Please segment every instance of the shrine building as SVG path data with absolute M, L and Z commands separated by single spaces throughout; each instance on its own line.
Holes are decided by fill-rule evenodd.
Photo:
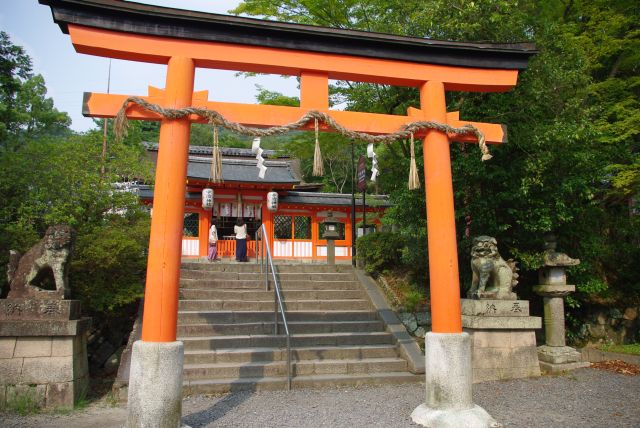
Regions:
M 335 241 L 335 255 L 337 260 L 346 260 L 352 257 L 353 206 L 351 194 L 324 193 L 318 192 L 322 184 L 304 184 L 298 160 L 271 150 L 264 150 L 262 154 L 267 168 L 264 178 L 260 178 L 256 158 L 251 149 L 237 148 L 220 148 L 222 156 L 222 183 L 210 182 L 212 147 L 202 146 L 190 146 L 185 195 L 185 207 L 182 249 L 182 257 L 206 257 L 208 248 L 208 233 L 212 218 L 215 218 L 218 234 L 218 255 L 223 258 L 235 258 L 234 226 L 238 217 L 244 218 L 248 231 L 247 245 L 248 257 L 255 257 L 255 234 L 261 224 L 265 225 L 273 256 L 282 259 L 294 259 L 319 260 L 326 259 L 326 240 L 322 239 L 324 228 L 323 221 L 330 215 L 338 224 L 339 239 Z M 368 232 L 380 228 L 380 218 L 390 203 L 386 195 L 367 195 L 365 199 L 366 212 L 365 221 Z M 138 187 L 140 200 L 146 205 L 153 206 L 153 187 L 143 185 Z M 356 193 L 356 236 L 362 235 L 362 198 Z M 203 191 L 206 187 L 213 189 L 213 208 L 203 208 Z M 158 144 L 146 143 L 147 153 L 154 162 L 157 158 Z M 268 192 L 274 192 L 278 195 L 275 209 L 269 209 L 267 198 Z

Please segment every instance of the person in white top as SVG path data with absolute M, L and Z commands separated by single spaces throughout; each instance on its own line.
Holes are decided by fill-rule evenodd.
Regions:
M 208 261 L 215 261 L 219 260 L 217 256 L 217 243 L 218 239 L 217 230 L 215 223 L 215 219 L 211 219 L 211 226 L 209 230 L 209 234 L 208 241 L 209 245 L 208 254 Z
M 247 234 L 247 226 L 244 221 L 243 217 L 239 217 L 234 228 L 235 235 L 236 241 L 236 260 L 239 262 L 247 262 L 247 246 L 246 242 Z

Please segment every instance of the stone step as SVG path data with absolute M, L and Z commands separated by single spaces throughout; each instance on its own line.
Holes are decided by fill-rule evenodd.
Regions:
M 205 323 L 218 324 L 246 323 L 255 322 L 273 322 L 274 318 L 273 306 L 270 311 L 179 311 L 178 316 L 178 322 L 180 325 Z M 372 321 L 378 319 L 377 313 L 366 310 L 364 311 L 287 311 L 287 318 L 289 322 L 304 321 L 332 322 L 347 321 Z
M 286 348 L 254 348 L 207 350 L 184 351 L 184 364 L 242 363 L 257 361 L 281 361 L 287 359 Z M 398 356 L 395 345 L 385 345 L 341 346 L 328 346 L 298 347 L 292 349 L 292 359 L 296 361 L 312 360 L 354 359 L 377 358 L 394 358 Z
M 343 374 L 347 375 L 367 373 L 401 372 L 407 370 L 407 364 L 405 360 L 397 358 L 353 359 L 317 360 L 293 361 L 291 367 L 291 376 L 338 374 Z M 257 361 L 239 364 L 227 363 L 205 364 L 185 364 L 183 376 L 185 380 L 198 380 L 232 378 L 253 378 L 287 376 L 287 363 L 285 359 L 281 361 Z
M 187 262 L 182 261 L 181 270 L 198 270 L 216 272 L 243 272 L 247 273 L 256 272 L 260 272 L 260 265 L 255 263 L 255 261 L 246 263 L 237 263 L 215 262 L 199 262 L 195 261 Z
M 244 310 L 249 311 L 269 311 L 274 309 L 274 301 L 253 301 L 231 300 L 179 300 L 179 310 L 184 311 Z M 285 302 L 286 311 L 312 310 L 371 310 L 371 303 L 363 299 L 348 299 L 346 300 L 289 300 Z
M 200 289 L 181 289 L 179 298 L 187 300 L 226 300 L 265 301 L 274 301 L 274 292 L 261 290 L 222 290 Z M 283 294 L 285 301 L 296 300 L 336 300 L 363 299 L 367 298 L 363 290 L 294 290 L 284 289 Z
M 420 382 L 424 380 L 424 375 L 415 375 L 408 372 L 391 372 L 387 373 L 340 375 L 333 374 L 321 375 L 298 376 L 292 379 L 292 389 L 309 388 L 329 388 L 368 385 L 378 385 Z M 287 381 L 285 377 L 264 377 L 260 378 L 242 378 L 230 380 L 226 379 L 208 380 L 190 380 L 184 382 L 183 395 L 224 393 L 233 391 L 248 390 L 256 391 L 261 390 L 281 390 L 287 388 Z
M 190 337 L 224 335 L 266 335 L 274 333 L 274 326 L 273 322 L 261 322 L 257 323 L 217 324 L 200 324 L 178 325 L 177 333 L 179 337 Z M 365 332 L 384 331 L 384 324 L 380 321 L 351 321 L 349 322 L 342 321 L 338 322 L 289 322 L 289 330 L 291 334 L 331 333 L 357 332 Z M 284 331 L 283 323 L 279 323 L 279 331 Z
M 260 272 L 260 266 L 253 263 L 208 263 L 183 261 L 178 319 L 178 339 L 185 343 L 184 394 L 220 393 L 239 390 L 286 389 L 287 358 L 286 343 L 282 323 L 278 324 L 280 335 L 274 335 L 274 290 L 265 290 L 265 274 Z M 282 264 L 278 263 L 278 277 L 282 287 L 291 334 L 293 388 L 313 388 L 413 382 L 423 381 L 423 377 L 409 373 L 407 361 L 399 356 L 395 337 L 387 331 L 350 265 L 329 266 L 320 264 Z
M 183 341 L 185 349 L 190 351 L 201 350 L 236 349 L 242 348 L 269 347 L 282 347 L 286 346 L 286 338 L 281 335 L 238 335 L 234 336 L 184 337 L 177 339 Z M 329 346 L 352 345 L 370 345 L 393 344 L 394 340 L 393 336 L 389 333 L 385 332 L 352 332 L 348 333 L 299 334 L 291 336 L 291 347 Z
M 353 267 L 348 264 L 339 264 L 332 266 L 330 266 L 325 263 L 292 264 L 283 263 L 277 260 L 275 261 L 276 269 L 281 273 L 306 272 L 326 272 L 333 273 L 337 272 L 346 273 L 353 273 L 354 271 Z
M 249 263 L 206 262 L 198 261 L 186 261 L 181 263 L 181 269 L 188 270 L 201 270 L 215 272 L 260 272 L 260 264 L 254 261 Z M 277 260 L 275 261 L 276 269 L 281 273 L 321 273 L 325 272 L 334 273 L 338 272 L 343 273 L 353 273 L 353 267 L 350 265 L 341 265 L 329 266 L 325 264 L 314 263 L 296 264 L 286 264 Z
M 240 289 L 265 290 L 265 280 L 214 280 L 200 279 L 184 278 L 180 280 L 180 288 L 185 289 Z M 360 290 L 361 287 L 357 281 L 312 281 L 286 281 L 281 284 L 281 290 L 305 290 L 309 289 L 314 290 Z M 273 282 L 270 280 L 270 289 L 273 289 Z
M 226 280 L 257 281 L 264 281 L 267 273 L 254 272 L 250 273 L 244 272 L 221 272 L 202 270 L 182 269 L 180 277 L 186 279 Z M 334 272 L 320 273 L 286 273 L 280 272 L 277 279 L 282 283 L 289 281 L 353 281 L 356 279 L 354 273 L 338 273 Z

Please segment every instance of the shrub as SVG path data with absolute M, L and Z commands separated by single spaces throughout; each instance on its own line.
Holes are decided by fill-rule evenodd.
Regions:
M 126 216 L 113 216 L 102 225 L 79 231 L 71 266 L 70 281 L 74 295 L 82 300 L 84 308 L 93 313 L 109 313 L 141 298 L 143 294 L 146 263 L 146 251 L 149 234 L 149 216 L 139 211 Z
M 387 269 L 398 266 L 401 262 L 402 252 L 405 245 L 405 240 L 399 234 L 391 232 L 378 232 L 374 233 L 370 233 L 357 239 L 356 244 L 358 258 L 363 260 L 365 265 L 365 271 L 373 275 L 377 275 Z

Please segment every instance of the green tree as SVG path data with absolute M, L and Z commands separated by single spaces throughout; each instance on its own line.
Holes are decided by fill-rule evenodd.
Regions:
M 137 179 L 151 181 L 151 167 L 139 150 L 122 144 L 112 147 L 105 175 L 101 173 L 102 157 L 102 134 L 96 131 L 80 136 L 29 141 L 12 151 L 0 152 L 0 167 L 3 173 L 0 179 L 0 193 L 5 197 L 0 211 L 0 265 L 5 268 L 9 249 L 15 249 L 24 252 L 43 235 L 48 226 L 61 223 L 68 224 L 77 230 L 77 243 L 70 280 L 74 296 L 85 300 L 88 309 L 101 311 L 113 309 L 128 299 L 131 301 L 141 296 L 145 262 L 144 257 L 148 236 L 148 215 L 143 214 L 136 194 L 119 190 L 113 183 Z M 109 247 L 105 241 L 113 242 L 114 234 L 123 240 L 115 247 Z M 138 279 L 124 283 L 113 280 L 128 275 Z M 92 293 L 103 293 L 101 300 L 91 299 Z M 101 275 L 87 275 L 88 272 L 101 272 Z M 135 270 L 129 269 L 133 263 L 137 263 Z M 131 253 L 135 247 L 135 258 Z
M 522 283 L 534 284 L 542 245 L 542 232 L 556 230 L 563 250 L 583 261 L 571 274 L 579 289 L 578 299 L 587 302 L 637 302 L 640 297 L 640 247 L 640 220 L 629 208 L 640 195 L 638 123 L 639 115 L 640 4 L 626 1 L 537 1 L 491 0 L 475 2 L 433 0 L 375 1 L 290 0 L 285 2 L 246 0 L 234 11 L 284 21 L 460 41 L 535 42 L 540 52 L 533 57 L 514 91 L 505 94 L 447 93 L 448 110 L 461 112 L 462 118 L 508 125 L 509 144 L 491 148 L 495 159 L 482 164 L 474 146 L 452 144 L 455 202 L 462 283 L 470 282 L 469 249 L 472 236 L 483 234 L 497 236 L 504 257 L 516 257 L 522 263 Z M 390 193 L 396 205 L 388 211 L 385 221 L 395 224 L 421 248 L 405 252 L 408 263 L 426 264 L 408 256 L 427 253 L 420 232 L 425 230 L 424 191 L 407 191 L 408 141 L 400 141 L 377 149 L 381 167 L 380 191 Z M 408 106 L 419 106 L 416 89 L 338 81 L 331 89 L 332 99 L 354 110 L 404 114 Z M 422 156 L 417 152 L 418 172 L 422 172 Z
M 24 252 L 42 237 L 48 226 L 63 223 L 71 226 L 77 231 L 77 242 L 70 273 L 70 284 L 74 297 L 83 300 L 85 309 L 94 314 L 109 313 L 142 296 L 149 223 L 149 217 L 140 205 L 136 194 L 124 190 L 117 183 L 136 181 L 152 182 L 151 167 L 139 142 L 155 132 L 153 126 L 140 122 L 134 123 L 129 137 L 122 143 L 112 143 L 112 134 L 107 135 L 110 144 L 106 160 L 102 156 L 102 131 L 97 129 L 78 136 L 68 129 L 69 119 L 67 115 L 56 110 L 51 99 L 46 97 L 46 86 L 42 77 L 31 73 L 31 60 L 22 48 L 12 44 L 5 33 L 0 32 L 0 156 L 0 193 L 3 202 L 0 207 L 0 289 L 6 289 L 6 266 L 10 248 Z
M 69 134 L 68 126 L 71 122 L 67 114 L 59 111 L 53 106 L 53 100 L 46 97 L 46 90 L 44 79 L 39 75 L 33 75 L 32 70 L 31 60 L 22 47 L 12 44 L 8 35 L 0 30 L 0 147 L 6 150 L 17 146 L 32 138 L 38 138 L 45 135 L 56 135 Z

